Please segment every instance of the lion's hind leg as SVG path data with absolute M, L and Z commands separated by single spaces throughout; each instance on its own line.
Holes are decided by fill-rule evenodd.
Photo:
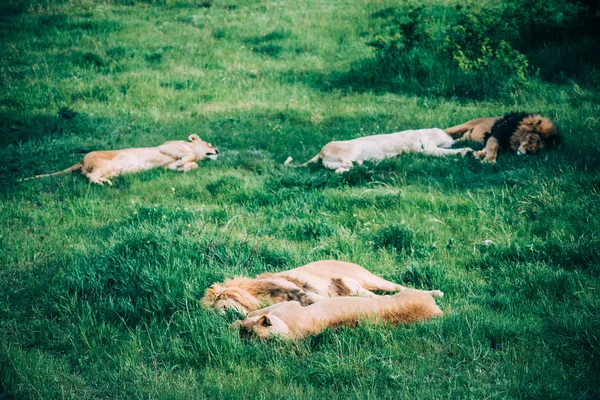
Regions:
M 321 161 L 323 166 L 329 169 L 333 170 L 337 173 L 343 173 L 349 171 L 353 166 L 353 162 L 351 158 L 343 157 L 340 156 L 322 155 Z
M 363 277 L 361 276 L 359 280 L 362 288 L 369 290 L 376 290 L 388 292 L 394 292 L 406 290 L 407 288 L 401 285 L 386 280 L 375 275 L 371 274 L 370 276 Z
M 109 186 L 113 185 L 112 181 L 107 178 L 102 172 L 98 170 L 95 170 L 89 173 L 84 173 L 90 182 L 102 185 L 106 182 Z
M 377 295 L 368 290 L 363 287 L 360 282 L 352 278 L 345 277 L 339 280 L 341 284 L 348 291 L 345 293 L 338 291 L 338 295 L 356 295 L 362 297 L 377 297 Z
M 367 277 L 361 277 L 361 286 L 366 289 L 371 290 L 377 290 L 389 292 L 400 292 L 408 290 L 414 290 L 427 293 L 433 296 L 443 297 L 443 292 L 438 290 L 426 291 L 408 288 L 399 284 L 394 283 L 386 280 L 375 275 L 372 275 Z

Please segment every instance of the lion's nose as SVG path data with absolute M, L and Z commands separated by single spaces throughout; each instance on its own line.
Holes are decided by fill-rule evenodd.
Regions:
M 218 154 L 219 154 L 219 150 L 215 148 L 215 153 Z

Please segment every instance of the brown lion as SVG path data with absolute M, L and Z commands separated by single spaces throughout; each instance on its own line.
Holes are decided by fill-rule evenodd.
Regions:
M 370 290 L 379 290 L 389 292 L 405 291 L 407 288 L 376 276 L 357 264 L 332 260 L 325 260 L 311 263 L 294 269 L 273 274 L 268 273 L 259 275 L 255 278 L 239 277 L 214 284 L 208 288 L 201 302 L 205 307 L 223 311 L 228 308 L 235 309 L 245 315 L 264 306 L 287 301 L 295 301 L 304 306 L 312 304 L 320 300 L 335 296 L 344 296 L 357 295 L 365 297 L 376 297 Z M 443 296 L 443 292 L 436 290 L 424 292 L 432 295 Z
M 127 173 L 136 172 L 161 167 L 184 172 L 198 168 L 197 162 L 206 158 L 213 160 L 217 158 L 218 150 L 208 143 L 200 139 L 198 135 L 193 134 L 188 137 L 188 142 L 183 140 L 173 141 L 168 141 L 159 146 L 146 148 L 131 148 L 118 150 L 100 151 L 94 151 L 86 154 L 80 162 L 62 171 L 25 178 L 24 180 L 60 175 L 80 170 L 82 174 L 88 178 L 90 182 L 102 185 L 104 183 L 113 184 L 108 178 Z
M 508 148 L 520 155 L 533 154 L 559 143 L 560 139 L 556 126 L 548 119 L 537 114 L 520 112 L 518 113 L 510 113 L 500 117 L 480 118 L 472 120 L 462 124 L 445 129 L 446 133 L 459 140 L 470 140 L 479 142 L 484 144 L 484 149 L 474 153 L 475 157 L 482 158 L 486 162 L 496 162 L 498 148 Z
M 317 334 L 328 328 L 332 328 L 340 326 L 354 326 L 361 320 L 381 321 L 393 324 L 410 323 L 424 320 L 443 314 L 431 295 L 420 291 L 408 290 L 392 296 L 382 296 L 374 298 L 346 297 L 340 297 L 321 300 L 304 308 L 299 302 L 293 301 L 281 303 L 250 313 L 246 319 L 234 322 L 230 328 L 240 327 L 240 336 L 249 338 L 256 337 L 264 339 L 275 336 L 291 340 L 299 339 L 312 334 Z

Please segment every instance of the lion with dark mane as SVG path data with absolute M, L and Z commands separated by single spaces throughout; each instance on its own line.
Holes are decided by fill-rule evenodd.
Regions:
M 560 141 L 558 130 L 551 120 L 540 115 L 522 112 L 508 113 L 501 117 L 480 118 L 472 120 L 462 124 L 445 129 L 446 133 L 458 140 L 471 140 L 484 144 L 484 149 L 475 153 L 475 157 L 481 158 L 486 162 L 495 162 L 499 148 L 514 150 L 518 155 L 534 154 L 544 149 L 557 145 Z

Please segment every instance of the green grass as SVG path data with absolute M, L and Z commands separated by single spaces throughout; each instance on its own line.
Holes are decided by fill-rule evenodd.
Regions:
M 377 12 L 395 4 L 386 0 L 263 2 L 252 0 L 77 1 L 21 0 L 0 5 L 0 399 L 41 398 L 585 398 L 600 398 L 600 327 L 598 286 L 600 270 L 600 91 L 573 78 L 552 83 L 533 73 L 527 84 L 506 94 L 477 101 L 368 87 L 373 50 L 364 43 L 378 30 Z M 438 302 L 446 315 L 428 323 L 397 327 L 366 324 L 354 329 L 337 329 L 296 343 L 243 341 L 227 327 L 236 317 L 202 310 L 199 301 L 208 285 L 228 277 L 284 270 L 327 257 L 355 262 L 383 277 L 412 287 L 442 289 L 447 295 Z M 474 117 L 500 114 L 515 110 L 538 111 L 556 121 L 566 139 L 560 149 L 528 158 L 502 152 L 496 165 L 484 165 L 475 160 L 412 155 L 356 168 L 341 177 L 321 168 L 291 169 L 281 166 L 288 154 L 298 161 L 308 160 L 329 140 L 414 128 L 450 126 Z M 192 132 L 220 147 L 221 158 L 185 175 L 159 170 L 115 178 L 113 187 L 93 186 L 77 174 L 23 182 L 19 178 L 67 168 L 91 150 L 157 145 L 166 140 L 186 138 Z M 439 27 L 446 23 L 454 1 L 429 0 L 425 3 Z M 567 49 L 557 45 L 535 54 L 559 69 L 553 57 Z

